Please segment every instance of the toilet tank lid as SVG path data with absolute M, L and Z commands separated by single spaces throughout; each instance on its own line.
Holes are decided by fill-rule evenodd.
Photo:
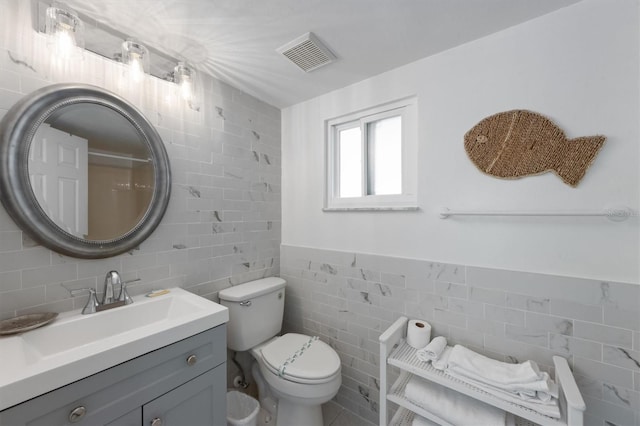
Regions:
M 270 277 L 253 281 L 233 286 L 220 291 L 218 295 L 220 300 L 223 300 L 233 302 L 239 302 L 251 299 L 277 290 L 285 287 L 286 283 L 284 279 L 277 277 Z

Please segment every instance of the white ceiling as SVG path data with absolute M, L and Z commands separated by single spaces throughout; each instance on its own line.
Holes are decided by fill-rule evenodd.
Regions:
M 177 57 L 184 57 L 199 69 L 277 107 L 286 107 L 378 74 L 576 3 L 581 0 L 66 0 L 69 5 L 107 25 Z M 310 30 L 338 56 L 338 61 L 309 73 L 303 72 L 275 50 Z

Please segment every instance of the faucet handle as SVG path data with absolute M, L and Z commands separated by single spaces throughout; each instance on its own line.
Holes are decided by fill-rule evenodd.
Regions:
M 133 302 L 132 298 L 128 295 L 126 285 L 131 282 L 141 281 L 140 277 L 136 279 L 134 279 L 127 282 L 123 281 L 121 283 L 121 288 L 120 293 L 118 299 L 118 301 L 124 301 L 126 306 L 127 305 L 133 303 Z
M 96 290 L 89 288 L 81 288 L 79 289 L 75 289 L 69 290 L 70 294 L 74 296 L 82 292 L 89 292 L 89 297 L 86 304 L 82 310 L 82 314 L 90 314 L 96 312 L 99 305 L 96 295 Z

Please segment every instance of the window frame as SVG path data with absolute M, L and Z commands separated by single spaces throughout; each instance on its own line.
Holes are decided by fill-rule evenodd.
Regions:
M 417 100 L 414 96 L 334 118 L 325 121 L 325 196 L 324 211 L 398 210 L 417 210 Z M 371 161 L 372 154 L 368 148 L 368 124 L 395 116 L 401 116 L 401 156 L 402 160 L 401 183 L 402 190 L 400 194 L 368 195 L 369 189 L 372 183 L 369 174 L 372 172 L 368 166 Z M 362 196 L 356 197 L 339 197 L 340 178 L 339 173 L 339 140 L 338 135 L 340 131 L 358 127 L 361 129 L 362 189 Z

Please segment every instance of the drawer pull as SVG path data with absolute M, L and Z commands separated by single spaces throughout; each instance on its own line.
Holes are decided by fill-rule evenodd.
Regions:
M 195 355 L 191 355 L 187 358 L 186 363 L 187 361 L 187 365 L 192 366 L 197 363 L 197 356 Z
M 157 418 L 152 419 L 150 424 L 152 425 L 150 426 L 162 426 L 162 422 L 161 418 L 155 417 Z
M 71 423 L 75 423 L 81 420 L 85 415 L 87 411 L 86 407 L 82 406 L 77 406 L 79 407 L 74 408 L 69 414 L 68 418 Z

